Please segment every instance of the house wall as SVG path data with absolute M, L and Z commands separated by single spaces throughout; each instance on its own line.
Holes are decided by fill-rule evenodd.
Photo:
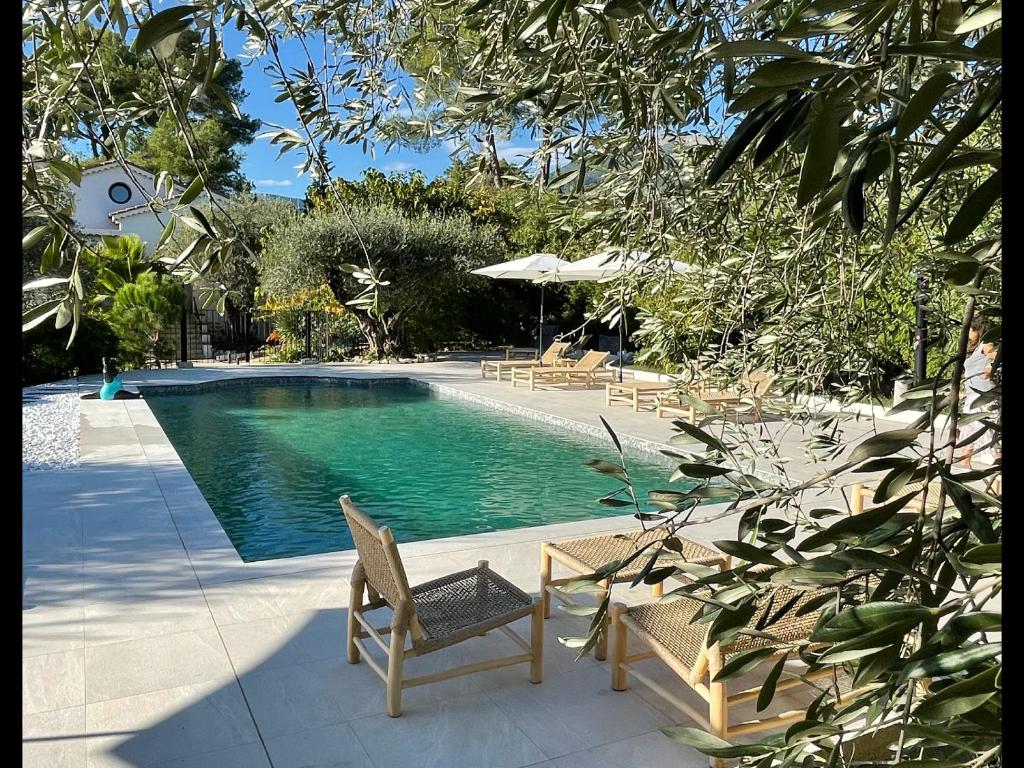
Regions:
M 88 229 L 117 230 L 116 224 L 110 220 L 109 215 L 114 211 L 146 203 L 146 199 L 139 187 L 120 166 L 113 164 L 86 170 L 82 175 L 81 186 L 71 188 L 75 199 L 75 217 L 81 228 Z M 126 184 L 132 192 L 132 198 L 126 203 L 116 203 L 109 197 L 109 189 L 116 181 Z M 155 194 L 154 181 L 148 174 L 134 173 L 141 186 L 151 195 Z
M 120 219 L 121 227 L 121 234 L 137 234 L 146 244 L 146 251 L 147 255 L 153 252 L 162 234 L 164 228 L 157 217 L 152 211 L 146 210 L 130 216 L 126 216 Z M 170 214 L 164 214 L 164 223 L 170 218 Z

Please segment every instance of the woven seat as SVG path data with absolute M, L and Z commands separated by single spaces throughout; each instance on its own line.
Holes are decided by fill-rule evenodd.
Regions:
M 669 534 L 666 528 L 657 528 L 644 532 L 633 532 L 613 534 L 549 543 L 548 548 L 556 559 L 580 573 L 590 573 L 611 562 L 626 558 L 640 547 L 663 539 Z M 721 552 L 686 539 L 680 539 L 682 546 L 682 558 L 687 562 L 711 566 L 718 566 L 724 558 Z M 645 558 L 640 557 L 615 574 L 613 581 L 617 583 L 631 581 L 638 575 L 645 565 Z
M 797 590 L 773 584 L 768 591 L 769 597 L 761 596 L 755 613 L 734 639 L 725 645 L 716 642 L 707 647 L 710 623 L 691 623 L 705 602 L 684 596 L 674 602 L 649 604 L 628 608 L 620 602 L 612 605 L 610 611 L 613 630 L 612 689 L 620 691 L 627 690 L 630 678 L 634 678 L 664 698 L 722 739 L 783 726 L 806 718 L 805 710 L 796 710 L 745 722 L 729 724 L 729 707 L 758 698 L 761 686 L 757 686 L 729 695 L 726 681 L 714 682 L 715 677 L 729 657 L 752 649 L 771 647 L 778 651 L 759 662 L 764 663 L 807 643 L 824 607 L 799 615 L 802 606 L 824 594 L 831 594 L 834 589 Z M 686 701 L 674 695 L 657 682 L 631 668 L 636 661 L 657 657 L 709 704 L 707 714 L 698 711 Z M 832 676 L 832 669 L 826 668 L 778 682 L 775 691 L 783 691 L 820 677 Z M 628 647 L 630 635 L 641 642 L 648 650 L 630 655 Z M 843 702 L 861 691 L 845 691 L 840 698 Z M 712 759 L 712 766 L 725 765 L 721 760 Z M 761 632 L 769 636 L 755 636 L 743 632 Z M 706 588 L 699 591 L 705 596 L 711 595 Z
M 709 624 L 694 624 L 690 623 L 704 603 L 696 599 L 684 598 L 668 603 L 654 603 L 628 608 L 623 618 L 633 631 L 661 645 L 692 670 L 696 667 L 707 636 Z M 773 590 L 775 595 L 771 608 L 773 613 L 799 594 L 803 595 L 782 617 L 762 630 L 773 637 L 767 638 L 741 634 L 730 644 L 720 649 L 724 658 L 742 652 L 762 647 L 792 645 L 806 640 L 815 627 L 820 611 L 812 611 L 802 616 L 797 615 L 796 611 L 810 600 L 826 592 L 828 590 L 802 591 L 779 587 Z M 756 627 L 769 607 L 764 601 L 747 625 L 747 629 Z
M 410 587 L 394 538 L 388 528 L 379 526 L 345 496 L 341 496 L 340 503 L 354 540 L 359 557 L 353 569 L 348 620 L 348 661 L 357 664 L 362 657 L 387 686 L 387 714 L 395 718 L 401 714 L 402 689 L 466 674 L 522 663 L 530 663 L 530 682 L 539 683 L 542 679 L 543 641 L 543 604 L 489 569 L 487 561 L 479 561 L 478 566 Z M 413 678 L 402 677 L 405 658 L 426 654 L 487 633 L 496 629 L 501 631 L 526 652 L 469 664 Z M 362 615 L 367 611 L 383 607 L 391 608 L 392 616 L 390 627 L 375 627 Z M 386 671 L 370 656 L 363 641 L 366 637 L 371 639 L 388 655 Z M 530 642 L 525 640 L 507 626 L 512 622 L 532 614 Z M 406 647 L 406 637 L 411 639 L 411 648 Z
M 520 618 L 533 612 L 534 600 L 520 589 L 489 569 L 478 567 L 439 578 L 410 588 L 416 614 L 425 636 L 422 646 L 426 648 L 443 647 L 482 633 L 508 623 L 509 617 Z
M 667 528 L 660 527 L 645 531 L 634 531 L 555 542 L 544 542 L 541 547 L 541 592 L 544 603 L 544 618 L 550 617 L 550 600 L 552 596 L 570 605 L 578 604 L 555 588 L 578 577 L 555 579 L 551 578 L 551 564 L 554 559 L 578 575 L 588 575 L 611 562 L 623 560 L 643 546 L 651 546 L 650 551 L 654 552 L 654 544 L 669 536 Z M 729 558 L 716 550 L 686 539 L 680 539 L 682 547 L 681 558 L 687 562 L 724 569 L 729 567 Z M 614 574 L 612 578 L 600 582 L 606 589 L 597 595 L 598 603 L 604 599 L 611 584 L 633 581 L 646 564 L 648 557 L 641 556 Z M 607 653 L 607 621 L 605 631 L 595 647 L 595 658 L 605 660 Z M 654 596 L 662 595 L 663 585 L 659 583 L 652 586 Z

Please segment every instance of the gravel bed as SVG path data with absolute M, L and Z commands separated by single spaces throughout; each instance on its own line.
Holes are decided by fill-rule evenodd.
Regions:
M 79 395 L 77 381 L 57 382 L 23 389 L 22 416 L 23 471 L 54 470 L 69 469 L 79 465 L 79 442 L 80 438 Z

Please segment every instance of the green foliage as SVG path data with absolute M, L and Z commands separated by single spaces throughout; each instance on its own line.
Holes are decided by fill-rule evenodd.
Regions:
M 119 357 L 125 367 L 144 367 L 151 358 L 159 361 L 172 359 L 175 348 L 174 335 L 184 302 L 184 290 L 173 278 L 148 271 L 138 275 L 134 281 L 123 283 L 113 295 L 111 308 L 106 314 L 107 320 L 119 338 Z
M 22 349 L 21 380 L 23 387 L 46 382 L 101 372 L 103 357 L 116 357 L 119 340 L 108 324 L 98 316 L 86 315 L 81 320 L 81 325 L 75 344 L 68 350 L 66 335 L 49 326 L 39 326 L 24 334 L 21 339 Z
M 223 217 L 233 223 L 237 241 L 229 251 L 227 257 L 219 260 L 215 270 L 211 270 L 198 279 L 197 284 L 201 288 L 226 294 L 234 308 L 248 310 L 256 309 L 259 285 L 258 264 L 265 240 L 276 228 L 283 227 L 300 215 L 294 206 L 286 201 L 255 195 L 242 194 L 238 196 L 225 206 Z M 214 222 L 218 221 L 221 217 L 214 213 Z M 184 247 L 185 243 L 177 241 L 176 245 Z
M 227 60 L 211 82 L 211 92 L 201 94 L 190 103 L 188 113 L 190 141 L 186 142 L 178 123 L 170 110 L 141 115 L 142 119 L 124 121 L 125 145 L 132 161 L 154 172 L 166 171 L 187 183 L 203 168 L 210 188 L 223 191 L 239 191 L 248 185 L 240 171 L 241 155 L 233 148 L 253 142 L 260 120 L 233 111 L 228 104 L 242 102 L 248 95 L 242 87 L 243 72 L 238 60 Z M 97 65 L 109 86 L 111 98 L 118 104 L 139 100 L 148 103 L 159 102 L 165 92 L 161 73 L 153 57 L 130 49 L 115 33 L 109 31 L 102 36 L 97 53 Z M 170 74 L 185 78 L 194 86 L 204 83 L 206 72 L 193 66 L 194 57 L 201 54 L 201 35 L 188 28 L 176 38 L 172 55 L 164 62 Z M 82 137 L 90 142 L 94 161 L 110 160 L 114 155 L 109 126 L 99 117 L 79 124 Z M 200 165 L 191 157 L 190 149 L 195 152 Z
M 390 356 L 416 348 L 429 348 L 451 333 L 450 316 L 474 279 L 467 271 L 499 259 L 505 253 L 494 227 L 472 225 L 465 214 L 445 217 L 408 216 L 389 208 L 351 208 L 350 217 L 333 211 L 319 211 L 291 222 L 272 233 L 266 241 L 260 264 L 261 289 L 269 296 L 282 300 L 326 283 L 338 301 L 350 306 L 374 355 Z M 375 266 L 376 293 L 367 304 L 356 303 L 366 297 L 365 274 L 354 274 L 349 262 L 358 259 L 364 246 Z

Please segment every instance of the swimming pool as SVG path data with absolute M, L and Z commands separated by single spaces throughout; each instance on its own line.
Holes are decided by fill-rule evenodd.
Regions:
M 615 459 L 611 444 L 445 396 L 410 381 L 374 382 L 347 381 L 264 384 L 252 380 L 226 388 L 185 394 L 146 394 L 147 402 L 243 560 L 248 562 L 354 548 L 336 499 L 345 493 L 404 542 L 594 518 L 629 512 L 599 504 L 597 498 L 616 489 L 618 482 L 583 465 L 588 458 Z M 631 459 L 628 466 L 638 491 L 669 487 L 684 489 L 690 486 L 667 483 L 671 468 L 652 459 Z

